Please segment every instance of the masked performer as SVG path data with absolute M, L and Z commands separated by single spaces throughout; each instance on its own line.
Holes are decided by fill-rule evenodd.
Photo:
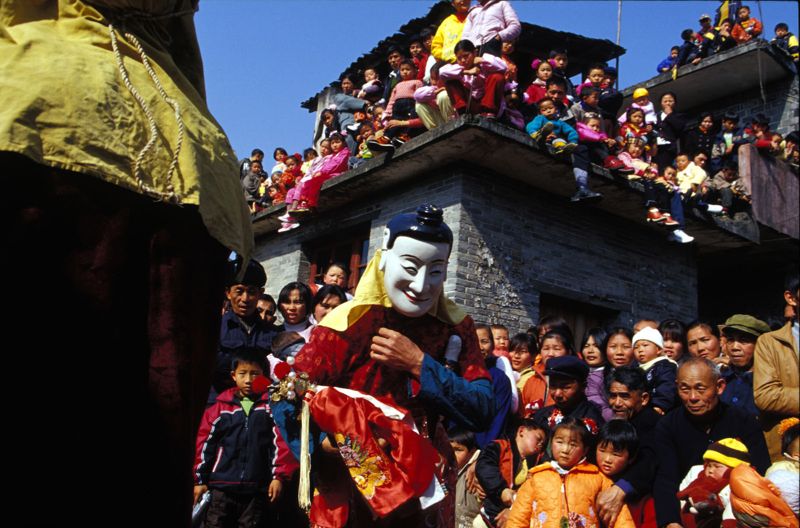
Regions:
M 312 382 L 361 391 L 386 404 L 407 409 L 423 441 L 411 450 L 385 426 L 357 422 L 370 419 L 367 413 L 345 413 L 333 402 L 312 404 L 312 417 L 337 445 L 340 456 L 317 451 L 313 464 L 317 490 L 311 512 L 312 526 L 453 526 L 456 467 L 444 427 L 445 420 L 476 431 L 486 430 L 491 422 L 494 404 L 489 374 L 485 369 L 472 319 L 442 294 L 452 242 L 452 232 L 442 219 L 442 210 L 426 204 L 413 213 L 398 215 L 385 228 L 382 249 L 374 255 L 357 287 L 354 300 L 338 307 L 317 327 L 295 361 L 295 370 L 308 374 Z M 418 469 L 433 451 L 435 473 L 447 496 L 430 508 L 416 498 L 405 500 L 409 494 L 395 495 L 405 502 L 387 507 L 375 499 L 387 500 L 394 492 L 381 493 L 381 486 L 391 490 L 397 479 L 380 464 L 369 464 L 369 460 L 392 460 L 402 465 L 402 456 L 408 456 Z M 358 440 L 358 435 L 348 434 L 348 428 L 381 436 L 392 452 L 376 452 L 375 442 Z M 372 483 L 366 493 L 361 484 L 365 479 Z M 410 482 L 411 486 L 427 486 L 426 482 Z

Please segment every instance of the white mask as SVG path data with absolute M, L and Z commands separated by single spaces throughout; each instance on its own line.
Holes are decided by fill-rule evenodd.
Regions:
M 384 249 L 379 267 L 384 273 L 384 287 L 395 310 L 408 317 L 421 317 L 429 311 L 439 297 L 446 279 L 449 248 L 447 243 L 428 242 L 405 236 L 399 236 L 391 249 Z

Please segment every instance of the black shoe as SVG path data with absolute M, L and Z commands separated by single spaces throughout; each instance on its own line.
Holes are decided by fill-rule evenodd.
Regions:
M 579 189 L 571 198 L 571 202 L 578 203 L 578 202 L 585 203 L 595 202 L 602 199 L 602 194 L 592 191 L 588 189 Z
M 391 142 L 386 136 L 382 136 L 379 138 L 371 139 L 367 140 L 367 144 L 368 148 L 372 151 L 386 152 L 395 150 L 395 146 Z

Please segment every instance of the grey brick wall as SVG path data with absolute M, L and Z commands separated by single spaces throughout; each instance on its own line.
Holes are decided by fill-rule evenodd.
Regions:
M 307 279 L 308 261 L 303 245 L 353 225 L 368 223 L 370 231 L 370 256 L 380 246 L 385 225 L 395 214 L 412 211 L 421 203 L 430 202 L 444 208 L 446 221 L 453 231 L 455 242 L 449 265 L 445 291 L 479 322 L 506 324 L 512 331 L 525 329 L 539 318 L 540 293 L 545 292 L 616 310 L 618 323 L 630 325 L 640 317 L 664 318 L 672 315 L 688 321 L 697 315 L 697 273 L 692 249 L 666 243 L 663 233 L 595 210 L 572 205 L 567 200 L 525 187 L 508 179 L 466 167 L 455 167 L 427 175 L 402 188 L 371 197 L 369 202 L 321 215 L 313 224 L 282 235 L 272 234 L 257 240 L 257 256 L 269 275 L 267 291 L 275 295 L 286 282 Z
M 619 312 L 615 323 L 629 325 L 641 317 L 663 318 L 673 316 L 687 320 L 697 316 L 697 276 L 692 250 L 667 243 L 661 233 L 598 211 L 573 205 L 563 199 L 530 189 L 522 192 L 518 184 L 491 175 L 465 176 L 461 219 L 459 227 L 460 248 L 457 254 L 457 281 L 455 297 L 477 321 L 505 324 L 513 331 L 522 331 L 539 318 L 539 298 L 541 292 L 554 293 L 562 297 L 603 307 L 610 307 Z
M 747 125 L 756 114 L 763 113 L 770 118 L 770 127 L 783 135 L 798 129 L 798 122 L 800 118 L 800 95 L 798 87 L 798 76 L 793 76 L 784 80 L 765 86 L 764 91 L 766 102 L 762 99 L 760 87 L 747 92 L 717 100 L 711 105 L 701 108 L 687 109 L 692 114 L 696 115 L 705 110 L 714 112 L 715 116 L 721 116 L 725 111 L 730 111 L 739 115 L 741 126 Z

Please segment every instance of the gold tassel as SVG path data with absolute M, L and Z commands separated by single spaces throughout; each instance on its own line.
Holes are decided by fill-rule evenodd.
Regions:
M 298 493 L 298 506 L 303 509 L 306 514 L 310 511 L 311 503 L 311 486 L 310 471 L 311 465 L 309 449 L 309 437 L 310 411 L 308 402 L 303 398 L 301 410 L 301 431 L 300 440 L 301 444 L 300 463 L 300 473 Z

